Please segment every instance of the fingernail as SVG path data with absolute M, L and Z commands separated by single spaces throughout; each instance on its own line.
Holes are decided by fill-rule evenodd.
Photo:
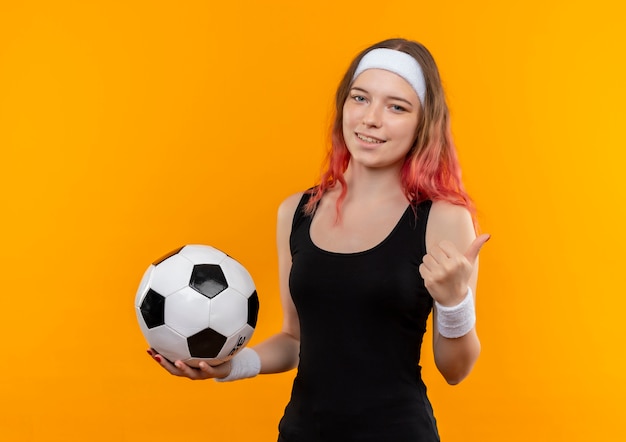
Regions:
M 147 352 L 150 356 L 154 356 L 151 350 L 147 350 Z
M 163 362 L 162 361 L 161 357 L 157 355 L 158 356 L 154 356 L 154 359 L 159 363 Z

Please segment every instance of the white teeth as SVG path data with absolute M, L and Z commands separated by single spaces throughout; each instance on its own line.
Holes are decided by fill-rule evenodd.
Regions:
M 361 134 L 357 134 L 357 137 L 362 140 L 366 142 L 373 143 L 383 143 L 383 141 L 368 137 Z

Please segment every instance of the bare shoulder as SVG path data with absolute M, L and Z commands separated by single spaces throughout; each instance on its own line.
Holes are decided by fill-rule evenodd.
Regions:
M 302 197 L 304 192 L 299 192 L 289 196 L 284 200 L 283 200 L 278 209 L 278 218 L 279 222 L 292 219 L 295 212 Z
M 279 205 L 277 217 L 277 231 L 279 238 L 287 239 L 290 233 L 295 212 L 304 192 L 299 192 L 289 196 Z
M 476 235 L 471 214 L 467 208 L 444 201 L 435 201 L 432 205 L 428 219 L 426 237 L 427 247 L 445 240 L 450 241 L 461 247 L 467 247 L 474 239 Z
M 429 216 L 429 220 L 435 220 L 438 224 L 442 223 L 449 224 L 453 226 L 458 226 L 466 224 L 473 225 L 471 215 L 468 209 L 462 206 L 445 201 L 434 201 L 432 205 Z

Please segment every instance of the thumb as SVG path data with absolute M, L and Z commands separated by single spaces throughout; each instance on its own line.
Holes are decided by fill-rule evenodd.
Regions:
M 464 255 L 468 260 L 470 262 L 473 264 L 476 260 L 481 249 L 484 244 L 490 239 L 491 235 L 487 234 L 482 234 L 476 238 L 470 245 L 466 251 Z

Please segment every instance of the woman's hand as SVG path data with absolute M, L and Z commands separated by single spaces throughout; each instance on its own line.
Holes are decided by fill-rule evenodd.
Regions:
M 149 349 L 147 352 L 157 363 L 172 375 L 182 377 L 186 377 L 192 380 L 202 380 L 216 378 L 222 378 L 228 376 L 231 370 L 231 363 L 228 361 L 216 366 L 212 366 L 203 361 L 199 362 L 199 368 L 194 368 L 179 360 L 175 361 L 173 364 L 165 358 L 157 353 L 154 349 Z
M 461 253 L 451 241 L 442 241 L 425 255 L 419 269 L 420 274 L 424 280 L 425 286 L 435 301 L 444 306 L 452 306 L 461 302 L 467 294 L 470 279 L 480 250 L 486 241 L 491 237 L 487 233 L 476 237 L 465 253 Z

